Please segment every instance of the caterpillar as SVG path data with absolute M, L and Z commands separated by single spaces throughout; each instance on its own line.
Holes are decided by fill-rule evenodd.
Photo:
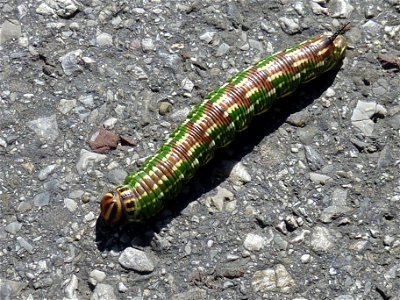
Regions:
M 140 222 L 157 214 L 163 207 L 166 201 L 176 196 L 180 191 L 185 183 L 192 178 L 200 166 L 204 165 L 213 157 L 215 149 L 226 146 L 233 140 L 235 133 L 246 129 L 254 116 L 263 113 L 269 109 L 275 100 L 293 93 L 301 83 L 307 82 L 338 65 L 344 56 L 347 44 L 343 34 L 347 29 L 347 24 L 330 36 L 322 35 L 312 38 L 292 47 L 276 53 L 262 59 L 257 63 L 238 73 L 223 85 L 212 92 L 189 113 L 185 121 L 175 129 L 166 141 L 153 156 L 146 160 L 142 167 L 136 172 L 128 175 L 122 184 L 112 191 L 105 194 L 100 203 L 102 217 L 107 224 L 115 224 L 124 220 L 130 222 Z

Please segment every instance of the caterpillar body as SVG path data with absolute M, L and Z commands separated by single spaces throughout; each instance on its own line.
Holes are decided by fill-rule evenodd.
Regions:
M 331 36 L 322 35 L 312 38 L 292 47 L 264 58 L 254 65 L 238 73 L 223 85 L 212 92 L 198 105 L 191 111 L 184 122 L 174 130 L 168 139 L 153 156 L 149 158 L 137 172 L 128 175 L 122 184 L 113 191 L 105 194 L 100 202 L 102 218 L 109 224 L 114 224 L 124 220 L 131 222 L 136 222 L 152 217 L 162 209 L 165 202 L 178 194 L 185 183 L 193 177 L 199 167 L 207 163 L 213 156 L 215 149 L 229 144 L 233 139 L 236 132 L 246 129 L 254 116 L 262 113 L 269 109 L 275 100 L 283 97 L 294 92 L 299 85 L 313 79 L 336 66 L 344 56 L 347 43 L 342 35 L 346 30 L 347 24 Z

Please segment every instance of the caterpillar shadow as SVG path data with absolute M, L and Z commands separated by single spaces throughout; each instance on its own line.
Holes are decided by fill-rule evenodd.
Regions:
M 234 165 L 234 162 L 238 161 L 253 150 L 261 141 L 264 138 L 278 129 L 287 119 L 292 114 L 300 111 L 308 106 L 321 96 L 326 89 L 331 86 L 337 74 L 338 70 L 334 70 L 329 72 L 310 82 L 299 87 L 292 95 L 278 100 L 269 111 L 254 118 L 252 123 L 246 131 L 238 133 L 234 141 L 225 149 L 219 149 L 211 162 L 201 168 L 181 194 L 167 203 L 163 212 L 143 223 L 130 223 L 112 226 L 106 225 L 100 216 L 96 224 L 96 243 L 99 251 L 113 250 L 120 251 L 130 246 L 145 247 L 151 245 L 157 247 L 152 243 L 156 234 L 164 228 L 176 217 L 180 215 L 189 204 L 199 198 L 204 194 L 212 190 L 223 182 L 228 176 Z M 210 174 L 219 174 L 219 176 L 210 176 Z M 226 161 L 233 161 L 227 166 Z

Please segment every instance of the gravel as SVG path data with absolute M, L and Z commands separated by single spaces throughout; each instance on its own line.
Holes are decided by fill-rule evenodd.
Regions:
M 398 65 L 400 32 L 400 6 L 397 0 L 192 1 L 87 1 L 65 0 L 24 1 L 8 0 L 0 3 L 0 299 L 298 299 L 399 299 L 400 203 L 400 81 Z M 350 29 L 345 35 L 350 45 L 341 67 L 302 87 L 292 96 L 277 103 L 268 114 L 257 117 L 247 131 L 239 134 L 234 142 L 216 153 L 216 158 L 200 170 L 179 196 L 169 202 L 160 214 L 145 224 L 106 226 L 99 217 L 99 201 L 104 192 L 120 184 L 125 176 L 139 167 L 162 143 L 168 135 L 206 95 L 236 73 L 265 56 L 318 34 L 331 32 L 350 21 Z

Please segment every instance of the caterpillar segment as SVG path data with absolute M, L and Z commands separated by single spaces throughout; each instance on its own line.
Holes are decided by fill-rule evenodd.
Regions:
M 190 112 L 186 120 L 174 130 L 167 140 L 154 155 L 147 160 L 139 171 L 128 175 L 121 186 L 117 187 L 114 191 L 106 193 L 101 200 L 101 215 L 107 224 L 114 224 L 122 221 L 135 222 L 142 221 L 155 215 L 162 209 L 166 201 L 176 196 L 181 190 L 185 183 L 193 177 L 199 167 L 205 164 L 213 157 L 215 150 L 228 144 L 233 140 L 235 133 L 246 129 L 254 116 L 267 111 L 276 100 L 294 92 L 300 84 L 307 82 L 338 65 L 345 54 L 346 42 L 342 35 L 346 30 L 347 25 L 330 36 L 323 35 L 312 38 L 292 47 L 274 54 L 263 59 L 254 65 L 237 74 L 222 86 L 209 94 L 205 99 Z

